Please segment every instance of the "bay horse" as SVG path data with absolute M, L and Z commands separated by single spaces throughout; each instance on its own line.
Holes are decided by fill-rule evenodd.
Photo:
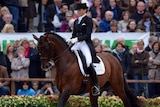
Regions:
M 41 56 L 41 65 L 42 69 L 45 69 L 50 67 L 51 66 L 50 61 L 54 61 L 56 68 L 56 73 L 57 71 L 56 78 L 56 84 L 58 89 L 60 93 L 59 97 L 59 101 L 57 107 L 64 107 L 70 95 L 80 95 L 80 91 L 82 86 L 82 81 L 87 77 L 84 77 L 80 71 L 79 65 L 78 64 L 77 59 L 74 53 L 70 51 L 70 47 L 62 37 L 55 33 L 45 33 L 45 34 L 39 37 L 39 38 L 35 35 L 33 35 L 33 38 L 38 41 L 38 51 L 40 52 Z M 119 62 L 114 56 L 109 53 L 103 52 L 105 53 L 99 53 L 98 55 L 102 60 L 104 62 L 105 68 L 105 73 L 102 75 L 98 75 L 98 80 L 100 88 L 104 87 L 107 82 L 109 82 L 116 95 L 118 95 L 121 99 L 122 100 L 125 107 L 142 107 L 143 104 L 141 103 L 135 94 L 131 91 L 127 85 L 125 87 L 124 83 L 124 79 L 123 75 L 122 68 Z M 88 82 L 84 91 L 85 93 L 89 92 L 90 94 L 90 98 L 91 106 L 94 107 L 98 107 L 98 96 L 93 96 L 91 92 L 91 88 L 92 86 L 90 78 L 89 77 L 87 78 Z

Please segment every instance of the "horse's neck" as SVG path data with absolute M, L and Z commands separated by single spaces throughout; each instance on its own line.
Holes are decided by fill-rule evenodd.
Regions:
M 74 59 L 75 61 L 74 56 L 70 51 L 65 49 L 66 50 L 57 51 L 56 56 L 55 64 L 57 67 L 62 66 L 60 68 L 66 65 L 67 64 L 71 64 L 69 63 L 73 62 Z

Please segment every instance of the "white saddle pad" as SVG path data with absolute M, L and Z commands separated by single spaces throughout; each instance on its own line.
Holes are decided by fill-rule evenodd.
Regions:
M 97 56 L 100 61 L 100 63 L 93 63 L 94 67 L 96 71 L 97 76 L 98 75 L 101 75 L 105 73 L 105 67 L 103 62 L 99 56 Z M 80 69 L 81 73 L 85 76 L 90 76 L 84 72 L 84 70 L 82 62 L 78 52 L 76 51 L 74 51 L 75 55 L 77 56 L 78 62 Z

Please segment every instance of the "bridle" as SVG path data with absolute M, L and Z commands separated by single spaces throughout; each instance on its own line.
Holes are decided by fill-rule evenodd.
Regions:
M 49 54 L 51 57 L 45 57 L 41 56 L 40 59 L 41 60 L 55 61 L 53 62 L 55 63 L 59 60 L 61 56 L 65 54 L 71 47 L 72 46 L 68 46 L 62 53 L 61 52 L 58 56 L 54 57 L 51 56 L 54 56 L 54 48 L 55 47 L 51 46 L 55 44 L 53 42 L 48 39 L 50 38 L 47 38 L 47 46 L 49 47 L 44 47 L 44 45 L 40 46 L 37 47 L 40 48 L 44 48 L 42 47 L 47 48 L 50 50 L 49 53 Z

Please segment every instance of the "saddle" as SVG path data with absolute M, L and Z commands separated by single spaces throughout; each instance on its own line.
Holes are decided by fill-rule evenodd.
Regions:
M 75 56 L 76 55 L 80 69 L 81 73 L 85 76 L 89 76 L 89 74 L 87 68 L 86 60 L 84 55 L 83 54 L 80 50 L 75 50 L 77 51 L 74 51 Z M 105 68 L 104 64 L 102 60 L 99 56 L 95 56 L 97 57 L 95 59 L 97 60 L 93 60 L 93 64 L 97 75 L 103 75 L 105 72 Z

